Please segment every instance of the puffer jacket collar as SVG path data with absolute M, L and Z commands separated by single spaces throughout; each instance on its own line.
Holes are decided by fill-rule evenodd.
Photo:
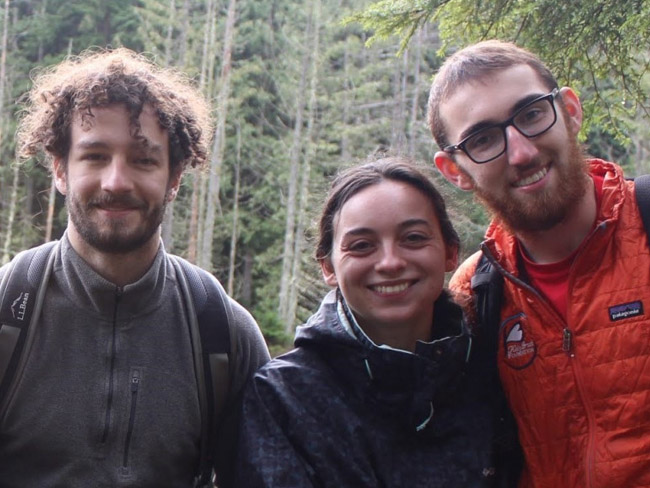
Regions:
M 333 291 L 326 296 L 317 312 L 306 325 L 298 328 L 295 343 L 299 347 L 316 349 L 327 364 L 342 380 L 350 395 L 395 420 L 406 430 L 423 435 L 443 435 L 451 427 L 435 415 L 437 408 L 444 406 L 459 386 L 458 380 L 462 375 L 471 346 L 471 339 L 463 321 L 461 309 L 445 293 L 436 301 L 434 311 L 434 339 L 430 342 L 418 342 L 415 353 L 382 346 L 377 346 L 360 330 L 342 297 Z M 353 334 L 349 333 L 344 324 L 345 319 L 349 321 Z

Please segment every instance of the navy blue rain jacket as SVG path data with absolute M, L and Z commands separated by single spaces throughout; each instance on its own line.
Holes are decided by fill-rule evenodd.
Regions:
M 414 353 L 374 345 L 357 326 L 340 297 L 340 310 L 347 314 L 353 332 L 346 330 L 338 314 L 336 294 L 331 292 L 305 326 L 299 327 L 295 341 L 296 349 L 267 363 L 254 377 L 245 395 L 237 473 L 239 487 L 417 488 L 446 487 L 454 488 L 515 486 L 516 477 L 502 469 L 503 457 L 499 452 L 498 429 L 502 422 L 494 409 L 496 389 L 488 367 L 474 359 L 475 344 L 464 324 L 460 309 L 444 294 L 435 304 L 432 342 L 418 344 Z

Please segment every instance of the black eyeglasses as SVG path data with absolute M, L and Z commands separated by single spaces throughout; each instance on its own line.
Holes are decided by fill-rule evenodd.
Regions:
M 522 107 L 511 117 L 504 122 L 480 129 L 467 137 L 457 144 L 444 147 L 443 151 L 450 153 L 461 150 L 476 164 L 482 164 L 493 160 L 505 153 L 507 148 L 506 128 L 511 125 L 517 129 L 521 134 L 529 138 L 537 136 L 549 130 L 557 120 L 557 115 L 554 100 L 560 91 L 556 87 L 551 93 L 541 96 L 533 100 Z

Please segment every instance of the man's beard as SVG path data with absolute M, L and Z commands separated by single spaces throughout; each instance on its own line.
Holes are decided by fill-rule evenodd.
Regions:
M 579 202 L 589 188 L 587 172 L 584 156 L 576 139 L 571 137 L 568 142 L 569 146 L 568 161 L 561 165 L 556 161 L 552 169 L 558 173 L 555 177 L 558 181 L 557 187 L 550 190 L 545 189 L 541 194 L 527 198 L 513 198 L 510 194 L 498 195 L 476 185 L 475 190 L 475 196 L 485 207 L 513 233 L 523 233 L 549 230 L 562 221 L 573 206 Z
M 127 196 L 117 197 L 105 194 L 84 204 L 72 194 L 67 195 L 66 204 L 70 218 L 80 236 L 90 246 L 101 252 L 109 254 L 125 254 L 139 249 L 146 245 L 159 228 L 163 219 L 168 200 L 169 189 L 163 201 L 148 208 L 145 203 L 133 197 Z M 127 207 L 136 207 L 143 217 L 143 222 L 129 231 L 128 227 L 118 220 L 105 222 L 100 226 L 93 218 L 93 213 L 97 214 L 96 210 L 103 205 L 115 205 L 115 203 Z M 99 218 L 96 214 L 94 218 Z

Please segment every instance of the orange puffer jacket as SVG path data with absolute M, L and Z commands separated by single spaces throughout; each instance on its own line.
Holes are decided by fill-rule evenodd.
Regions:
M 527 284 L 518 269 L 515 239 L 496 223 L 490 224 L 482 250 L 499 262 L 504 279 L 504 304 L 501 314 L 498 355 L 500 376 L 519 427 L 519 433 L 527 465 L 519 487 L 568 488 L 625 488 L 650 487 L 650 249 L 635 200 L 633 182 L 625 180 L 619 166 L 599 160 L 590 160 L 590 172 L 604 176 L 603 195 L 597 224 L 574 261 L 570 270 L 567 318 L 566 322 L 537 291 Z M 470 293 L 470 280 L 479 257 L 477 253 L 464 262 L 452 278 L 451 288 L 462 293 Z

